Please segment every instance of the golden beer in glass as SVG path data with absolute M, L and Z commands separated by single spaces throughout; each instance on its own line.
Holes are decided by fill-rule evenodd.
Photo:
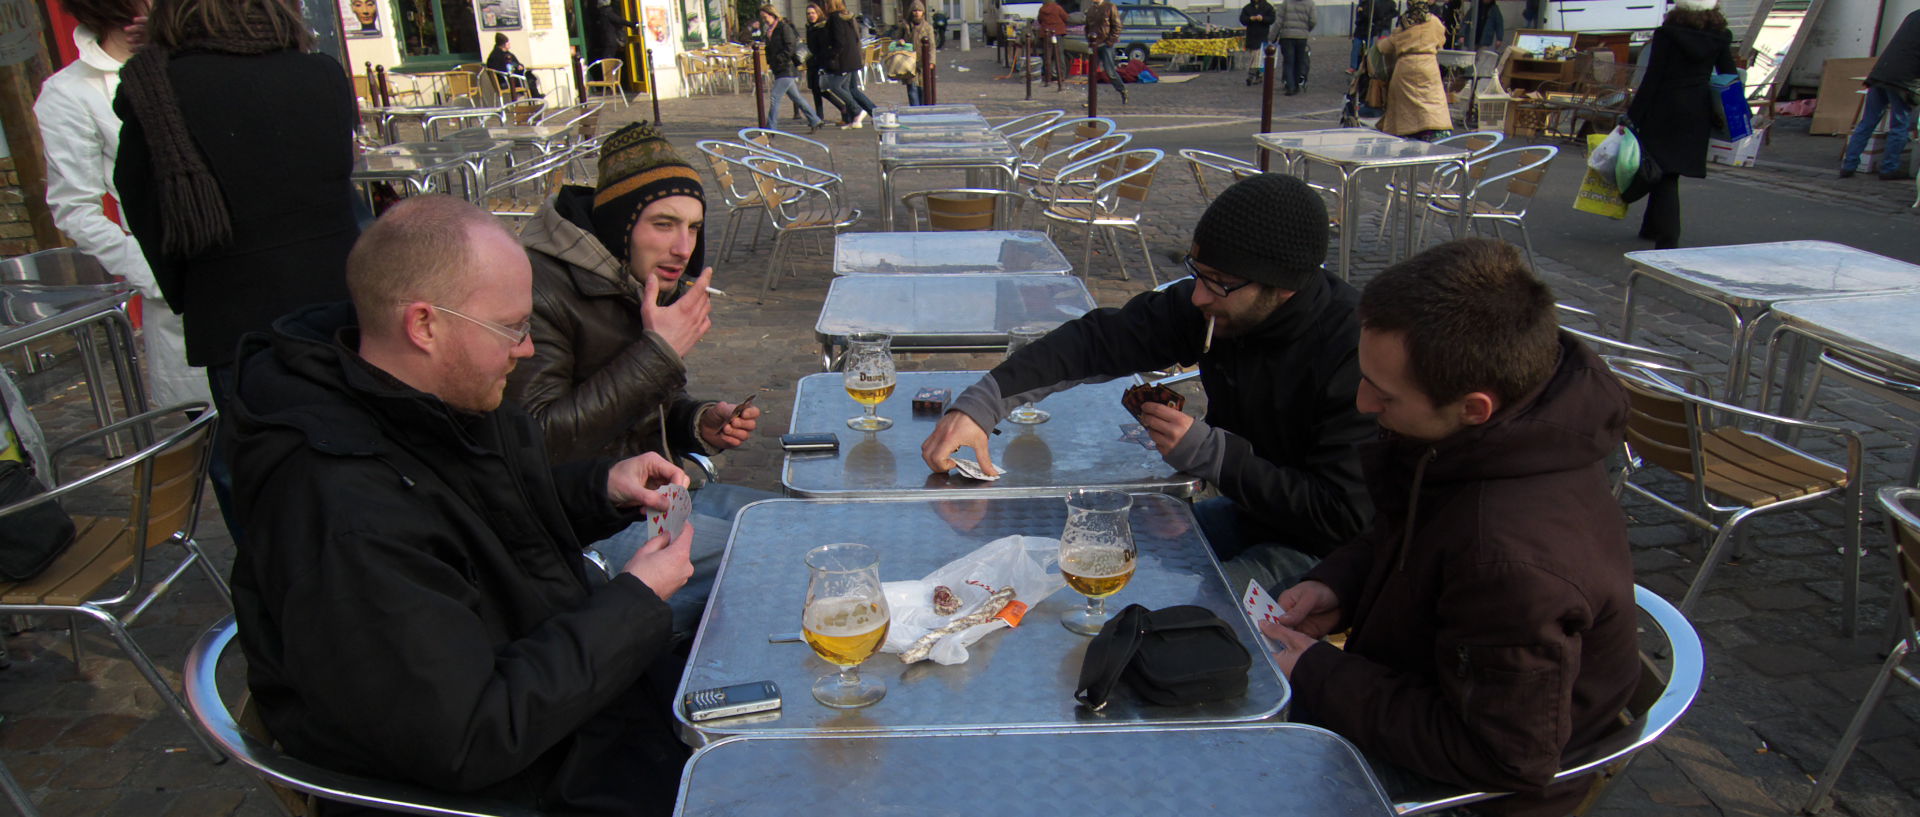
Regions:
M 846 709 L 864 707 L 879 701 L 886 693 L 885 683 L 859 675 L 857 666 L 877 652 L 884 643 L 889 629 L 890 613 L 878 575 L 878 554 L 873 548 L 862 544 L 847 543 L 826 545 L 809 550 L 805 558 L 810 577 L 802 619 L 804 639 L 821 659 L 840 668 L 838 672 L 820 676 L 811 688 L 815 700 L 830 707 Z
M 1132 536 L 1128 517 L 1132 498 L 1121 491 L 1094 489 L 1074 489 L 1067 496 L 1068 517 L 1062 534 L 1058 561 L 1063 577 L 1071 588 L 1087 597 L 1086 607 L 1072 610 L 1062 616 L 1062 624 L 1071 631 L 1085 635 L 1097 635 L 1108 617 L 1103 601 L 1126 586 L 1135 572 L 1138 552 Z

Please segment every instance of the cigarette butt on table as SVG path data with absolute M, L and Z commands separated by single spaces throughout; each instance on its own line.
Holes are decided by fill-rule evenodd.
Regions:
M 1203 354 L 1210 352 L 1211 341 L 1214 332 L 1215 320 L 1214 316 L 1209 316 L 1207 322 L 1205 336 L 1203 342 Z

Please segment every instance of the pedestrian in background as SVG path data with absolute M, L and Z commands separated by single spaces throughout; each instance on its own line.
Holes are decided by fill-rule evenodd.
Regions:
M 1424 0 L 1409 0 L 1398 31 L 1381 40 L 1379 47 L 1383 55 L 1393 61 L 1385 114 L 1379 122 L 1379 130 L 1390 134 L 1426 140 L 1442 136 L 1450 131 L 1452 123 L 1436 55 L 1446 40 L 1445 26 Z
M 765 46 L 765 61 L 774 80 L 763 122 L 764 127 L 778 129 L 778 109 L 783 99 L 791 99 L 805 116 L 810 132 L 817 131 L 823 124 L 823 118 L 809 106 L 797 87 L 799 70 L 804 66 L 798 55 L 799 36 L 791 23 L 781 17 L 775 6 L 768 4 L 760 7 L 759 14 L 762 27 L 766 33 Z
M 1267 0 L 1250 0 L 1240 12 L 1239 22 L 1245 29 L 1244 47 L 1249 56 L 1249 68 L 1245 83 L 1250 86 L 1260 80 L 1263 67 L 1263 50 L 1268 39 L 1268 34 L 1276 14 L 1274 6 Z
M 821 4 L 811 2 L 804 8 L 807 19 L 806 36 L 808 51 L 804 66 L 813 101 L 813 110 L 815 117 L 824 119 L 822 100 L 831 102 L 839 113 L 839 119 L 844 123 L 849 116 L 848 107 L 840 99 L 829 92 L 824 77 L 827 71 L 824 57 L 831 49 L 830 34 L 826 25 L 826 18 Z
M 1905 180 L 1913 177 L 1901 172 L 1901 165 L 1913 126 L 1915 106 L 1920 105 L 1920 11 L 1909 13 L 1869 73 L 1864 85 L 1867 91 L 1860 121 L 1850 137 L 1844 154 L 1840 177 L 1847 178 L 1855 173 L 1866 145 L 1885 112 L 1888 117 L 1887 137 L 1882 155 L 1879 177 L 1884 180 Z
M 1468 24 L 1476 27 L 1476 50 L 1497 50 L 1505 41 L 1505 30 L 1503 14 L 1495 0 L 1480 0 L 1478 18 L 1469 20 Z
M 137 240 L 108 214 L 104 198 L 120 199 L 113 177 L 123 125 L 112 109 L 122 66 L 136 49 L 129 29 L 146 10 L 144 0 L 64 0 L 63 7 L 79 22 L 72 34 L 79 57 L 46 80 L 33 107 L 45 145 L 47 165 L 46 200 L 58 228 L 82 252 L 99 262 L 106 271 L 131 283 L 152 306 L 144 310 L 141 337 L 146 356 L 147 379 L 158 407 L 211 399 L 204 373 L 188 365 L 183 320 L 166 307 L 164 297 Z
M 1678 184 L 1680 176 L 1704 178 L 1708 143 L 1715 120 L 1714 110 L 1720 103 L 1709 80 L 1712 73 L 1733 73 L 1732 36 L 1715 0 L 1679 0 L 1653 34 L 1648 46 L 1652 51 L 1645 74 L 1628 110 L 1643 159 L 1653 161 L 1663 174 L 1649 189 L 1639 237 L 1654 241 L 1656 249 L 1678 248 L 1681 226 Z
M 861 128 L 875 109 L 874 103 L 864 94 L 858 83 L 858 74 L 865 64 L 860 25 L 847 10 L 842 0 L 810 0 L 810 5 L 819 6 L 825 21 L 827 54 L 823 57 L 824 72 L 823 79 L 829 92 L 840 98 L 843 115 L 843 128 L 856 129 Z
M 1352 25 L 1352 36 L 1349 72 L 1358 70 L 1366 48 L 1372 41 L 1388 33 L 1399 15 L 1393 0 L 1356 0 Z
M 1308 48 L 1308 37 L 1316 24 L 1315 9 L 1312 0 L 1282 0 L 1278 9 L 1277 36 L 1280 53 L 1280 78 L 1285 84 L 1285 95 L 1296 95 L 1307 79 L 1309 67 Z
M 1043 39 L 1043 81 L 1049 83 L 1061 81 L 1067 72 L 1058 39 L 1066 35 L 1069 27 L 1068 13 L 1059 0 L 1046 0 L 1036 13 L 1036 25 Z
M 923 47 L 927 67 L 931 68 L 936 57 L 935 49 L 930 46 L 936 35 L 933 27 L 926 15 L 925 8 L 919 0 L 915 0 L 908 10 L 908 16 L 896 28 L 896 40 L 908 44 L 912 51 L 914 72 L 901 80 L 906 86 L 908 106 L 924 105 L 924 79 L 918 72 Z
M 231 406 L 236 345 L 243 334 L 267 331 L 276 319 L 302 306 L 346 299 L 345 260 L 359 233 L 354 207 L 357 192 L 351 180 L 359 115 L 346 70 L 326 53 L 310 53 L 310 28 L 290 0 L 158 0 L 148 22 L 149 43 L 127 62 L 114 109 L 124 123 L 115 177 L 128 226 L 139 242 L 169 307 L 184 317 L 188 363 L 205 367 L 214 402 L 224 415 Z M 214 486 L 235 542 L 245 542 L 231 498 L 231 427 L 223 424 L 213 455 Z
M 1127 100 L 1127 92 L 1119 75 L 1114 50 L 1123 27 L 1117 9 L 1110 0 L 1095 0 L 1085 14 L 1085 34 L 1098 70 L 1104 70 L 1109 82 L 1118 92 L 1124 105 Z M 1095 79 L 1090 76 L 1089 83 Z

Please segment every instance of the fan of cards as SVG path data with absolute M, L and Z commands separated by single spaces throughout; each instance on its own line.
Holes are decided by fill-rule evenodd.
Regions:
M 1146 403 L 1159 403 L 1167 405 L 1178 411 L 1183 409 L 1185 401 L 1184 396 L 1170 388 L 1156 384 L 1144 384 L 1129 388 L 1123 393 L 1122 404 L 1136 419 L 1141 416 L 1142 408 Z
M 668 508 L 664 510 L 649 509 L 644 516 L 647 524 L 647 537 L 650 540 L 670 531 L 669 538 L 676 537 L 683 530 L 690 519 L 692 511 L 691 495 L 687 489 L 676 484 L 666 484 L 657 491 L 668 500 Z

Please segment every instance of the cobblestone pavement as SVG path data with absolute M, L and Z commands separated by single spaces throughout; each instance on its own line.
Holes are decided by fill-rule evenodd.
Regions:
M 1693 617 L 1707 647 L 1707 677 L 1697 704 L 1678 728 L 1638 759 L 1597 810 L 1607 815 L 1778 815 L 1797 810 L 1880 661 L 1885 610 L 1893 586 L 1880 514 L 1869 510 L 1860 638 L 1838 638 L 1839 514 L 1814 510 L 1758 519 L 1741 562 L 1721 568 Z M 274 807 L 235 764 L 211 765 L 153 692 L 97 628 L 82 628 L 85 660 L 77 672 L 56 621 L 8 637 L 12 666 L 0 673 L 0 756 L 48 815 L 268 815 Z M 772 245 L 764 239 L 720 265 L 714 328 L 690 359 L 694 394 L 732 400 L 758 391 L 765 414 L 756 439 L 722 459 L 725 480 L 776 491 L 780 454 L 775 437 L 786 429 L 794 383 L 819 365 L 811 328 L 829 277 L 825 252 L 802 257 L 797 272 L 766 298 L 755 298 Z M 1149 143 L 1170 145 L 1234 128 L 1249 132 L 1258 120 L 1258 99 L 1237 74 L 1212 72 L 1185 82 L 1134 87 L 1125 107 L 1106 89 L 1100 110 Z M 1920 812 L 1920 696 L 1896 687 L 1881 707 L 1837 789 L 1838 813 L 1864 816 Z M 1052 107 L 1077 111 L 1085 89 L 1037 90 L 1031 103 L 983 49 L 965 55 L 949 50 L 940 75 L 941 100 L 976 103 L 992 118 Z M 1698 537 L 1684 522 L 1641 501 L 1628 501 L 1638 581 L 1673 600 L 1682 594 L 1701 556 Z M 1837 387 L 1823 392 L 1819 417 L 1860 431 L 1866 440 L 1870 490 L 1897 480 L 1916 437 L 1912 417 Z M 191 572 L 133 628 L 136 636 L 174 682 L 189 643 L 224 611 L 204 577 Z M 1847 207 L 1864 218 L 1909 218 L 1894 186 L 1846 185 L 1810 167 L 1762 167 L 1727 173 L 1753 185 L 1805 192 L 1806 207 Z M 1156 175 L 1147 234 L 1160 276 L 1169 275 L 1205 202 L 1183 165 L 1169 161 Z M 1643 336 L 1717 374 L 1725 370 L 1725 332 L 1693 305 L 1652 300 Z M 722 137 L 750 122 L 751 94 L 663 102 L 666 131 L 690 157 L 693 139 Z M 1317 39 L 1314 78 L 1302 96 L 1278 99 L 1284 129 L 1326 126 L 1338 106 L 1346 42 Z M 1621 295 L 1619 280 L 1581 269 L 1618 268 L 1586 259 L 1541 257 L 1538 267 L 1563 301 L 1614 315 Z M 833 147 L 850 188 L 870 204 L 877 184 L 870 131 L 826 130 L 818 136 Z M 1136 256 L 1127 260 L 1134 279 L 1122 282 L 1110 258 L 1098 253 L 1086 276 L 1101 305 L 1116 305 L 1148 286 Z M 69 390 L 37 409 L 55 436 L 84 428 L 82 390 Z M 1357 231 L 1355 281 L 1364 281 L 1388 262 L 1369 215 Z M 920 356 L 903 359 L 903 369 L 985 369 L 993 357 Z M 214 512 L 201 524 L 201 538 L 225 565 L 232 550 Z M 884 85 L 870 94 L 880 102 L 903 101 L 902 89 Z M 1077 259 L 1077 236 L 1062 236 L 1062 245 Z M 629 119 L 647 113 L 643 101 L 622 112 Z M 939 183 L 933 175 L 905 185 Z

